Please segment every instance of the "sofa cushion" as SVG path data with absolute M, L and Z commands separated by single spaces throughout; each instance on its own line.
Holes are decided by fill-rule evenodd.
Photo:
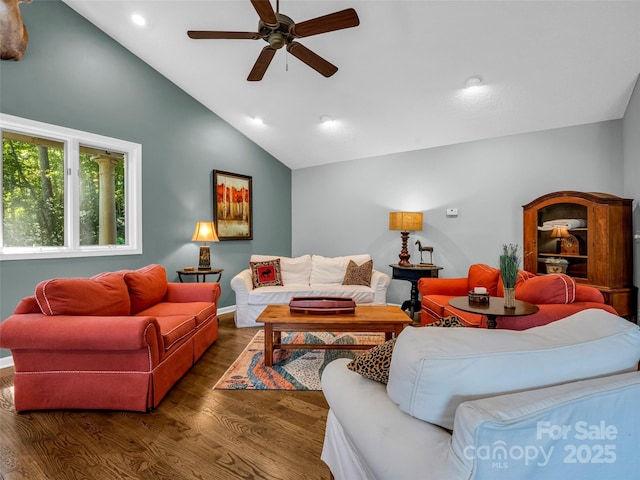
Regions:
M 357 265 L 353 260 L 349 260 L 342 284 L 345 285 L 361 285 L 370 287 L 373 268 L 373 261 L 371 260 L 365 262 L 361 265 Z
M 217 313 L 217 307 L 216 303 L 206 302 L 161 302 L 152 306 L 137 313 L 138 316 L 147 316 L 158 317 L 165 316 L 188 315 L 194 316 L 197 325 L 201 324 L 209 318 Z
M 110 316 L 129 315 L 131 306 L 126 284 L 121 273 L 112 273 L 108 272 L 89 278 L 65 278 L 46 280 L 39 283 L 35 290 L 35 298 L 43 314 L 48 315 L 69 315 Z
M 131 313 L 135 314 L 142 310 L 150 307 L 162 301 L 166 293 L 168 284 L 166 272 L 163 266 L 156 264 L 152 264 L 137 270 L 129 271 L 124 274 L 124 279 L 128 288 L 131 304 Z
M 342 283 L 350 260 L 353 260 L 358 266 L 372 259 L 369 254 L 335 257 L 326 257 L 318 255 L 313 255 L 311 269 L 310 284 L 329 284 L 333 283 L 338 284 Z
M 250 266 L 253 288 L 268 286 L 282 286 L 283 284 L 281 273 L 280 258 L 274 260 L 255 262 L 250 262 Z
M 303 284 L 308 285 L 311 271 L 311 255 L 304 255 L 292 258 L 279 256 L 267 255 L 259 255 L 253 254 L 250 259 L 250 262 L 259 262 L 279 259 L 282 279 L 283 284 Z
M 430 295 L 422 297 L 422 309 L 426 311 L 430 315 L 435 318 L 441 318 L 445 316 L 445 310 L 448 306 L 448 302 L 453 297 L 449 295 Z
M 490 295 L 496 296 L 498 282 L 500 274 L 499 269 L 483 264 L 474 264 L 469 267 L 468 274 L 468 289 L 472 290 L 476 287 L 485 287 Z
M 362 353 L 357 355 L 356 358 L 347 364 L 347 368 L 361 375 L 366 378 L 385 384 L 388 382 L 389 371 L 393 350 L 397 338 L 393 338 Z
M 156 319 L 159 325 L 164 345 L 164 351 L 167 352 L 180 343 L 188 337 L 193 335 L 195 328 L 195 318 L 191 315 L 175 315 L 171 316 L 156 317 Z
M 534 304 L 565 304 L 574 303 L 576 296 L 576 284 L 574 279 L 564 274 L 549 274 L 534 277 L 516 284 L 515 293 L 516 298 Z
M 589 309 L 544 326 L 532 328 L 524 331 L 496 330 L 469 328 L 405 328 L 399 336 L 394 349 L 387 388 L 388 395 L 405 413 L 452 430 L 456 408 L 464 401 L 593 377 L 636 370 L 640 359 L 640 327 L 620 317 L 598 309 Z

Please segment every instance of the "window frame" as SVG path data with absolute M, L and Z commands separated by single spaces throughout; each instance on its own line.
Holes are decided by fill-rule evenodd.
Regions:
M 0 113 L 0 137 L 4 130 L 32 136 L 55 140 L 64 143 L 64 210 L 65 246 L 7 247 L 3 244 L 3 222 L 0 220 L 0 261 L 13 260 L 107 256 L 142 254 L 142 145 L 132 142 Z M 125 229 L 126 243 L 122 245 L 80 245 L 80 145 L 125 154 Z M 2 196 L 3 184 L 0 176 L 0 212 L 4 212 Z M 3 167 L 2 149 L 0 151 L 0 173 Z

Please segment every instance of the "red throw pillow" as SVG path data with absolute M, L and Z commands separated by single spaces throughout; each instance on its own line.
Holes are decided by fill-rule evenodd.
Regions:
M 125 272 L 124 279 L 128 288 L 131 303 L 131 313 L 135 314 L 158 303 L 163 300 L 166 294 L 168 283 L 165 269 L 161 265 L 153 264 L 137 270 Z
M 516 298 L 534 304 L 569 304 L 575 302 L 576 290 L 576 284 L 574 279 L 564 274 L 550 274 L 532 277 L 516 285 L 515 294 Z
M 517 275 L 515 288 L 517 288 L 519 284 L 529 279 L 537 277 L 535 274 L 524 270 L 519 270 Z M 499 278 L 497 290 L 497 297 L 504 297 L 504 285 L 501 277 L 499 274 Z
M 35 296 L 41 311 L 46 315 L 74 315 L 107 316 L 130 315 L 130 298 L 122 274 L 114 273 L 105 273 L 89 279 L 81 278 L 67 278 L 46 280 L 39 283 L 35 290 Z
M 483 264 L 474 264 L 469 267 L 468 276 L 468 286 L 469 290 L 472 290 L 476 287 L 485 287 L 490 296 L 496 296 L 499 276 L 499 269 Z
M 266 286 L 282 286 L 283 284 L 281 274 L 280 258 L 272 260 L 259 262 L 250 262 L 250 267 L 252 278 L 253 287 L 256 288 Z

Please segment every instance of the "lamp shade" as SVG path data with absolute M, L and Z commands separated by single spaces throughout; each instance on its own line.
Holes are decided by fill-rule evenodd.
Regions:
M 412 231 L 421 231 L 423 223 L 423 212 L 390 212 L 389 217 L 389 230 Z
M 569 233 L 566 227 L 558 226 L 554 226 L 550 236 L 553 238 L 564 238 L 569 237 Z
M 200 221 L 196 223 L 195 230 L 191 241 L 215 242 L 220 241 L 215 231 L 215 228 L 213 222 L 208 222 Z

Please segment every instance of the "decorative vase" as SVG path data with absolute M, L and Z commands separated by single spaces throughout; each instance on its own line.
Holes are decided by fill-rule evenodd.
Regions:
M 507 308 L 515 308 L 515 288 L 504 288 L 504 307 Z

